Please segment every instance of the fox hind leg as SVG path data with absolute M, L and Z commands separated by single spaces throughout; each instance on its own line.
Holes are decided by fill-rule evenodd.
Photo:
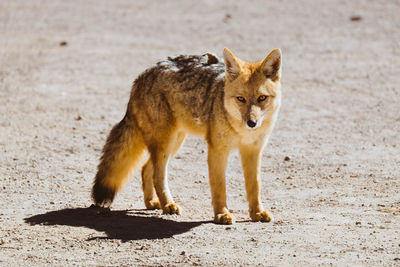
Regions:
M 145 205 L 147 209 L 161 209 L 161 206 L 156 194 L 153 181 L 154 170 L 153 163 L 150 157 L 145 164 L 142 169 L 142 187 L 144 194 L 144 199 Z M 172 158 L 177 152 L 181 146 L 185 139 L 187 135 L 181 132 L 177 134 L 170 157 Z
M 155 192 L 153 181 L 153 172 L 154 174 L 153 165 L 151 159 L 149 158 L 147 162 L 145 164 L 142 169 L 141 175 L 142 177 L 142 187 L 144 195 L 144 201 L 146 209 L 161 209 L 161 207 L 158 199 Z
M 150 161 L 147 166 L 144 167 L 144 174 L 148 174 L 143 179 L 144 187 L 149 194 L 144 198 L 151 196 L 152 188 L 150 191 L 150 171 L 152 166 L 153 172 L 152 181 L 162 210 L 164 214 L 180 214 L 179 206 L 174 202 L 169 189 L 168 180 L 168 172 L 167 168 L 169 159 L 176 153 L 186 136 L 186 134 L 174 131 L 171 129 L 163 129 L 165 132 L 158 131 L 158 136 L 163 138 L 155 138 L 151 136 L 146 136 L 146 142 L 150 155 Z
M 168 214 L 179 214 L 179 208 L 174 202 L 171 195 L 168 184 L 167 171 L 167 167 L 169 158 L 169 154 L 167 148 L 158 148 L 154 149 L 151 149 L 151 159 L 153 166 L 154 171 L 153 176 L 153 181 L 154 185 L 163 213 Z

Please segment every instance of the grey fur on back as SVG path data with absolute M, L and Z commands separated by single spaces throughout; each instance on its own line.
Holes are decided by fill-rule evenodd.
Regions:
M 207 121 L 212 110 L 215 99 L 223 96 L 225 81 L 225 65 L 222 59 L 215 55 L 207 53 L 203 55 L 181 55 L 174 57 L 168 57 L 168 59 L 158 62 L 155 66 L 148 69 L 144 72 L 135 80 L 132 92 L 133 99 L 142 99 L 155 107 L 161 104 L 162 101 L 165 105 L 168 99 L 175 99 L 174 104 L 167 108 L 173 109 L 173 105 L 179 104 L 183 106 L 191 113 L 192 117 L 197 118 L 203 122 Z M 150 95 L 154 96 L 154 100 L 145 99 Z

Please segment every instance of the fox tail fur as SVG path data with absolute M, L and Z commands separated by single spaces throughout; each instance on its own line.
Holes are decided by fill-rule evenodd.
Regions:
M 112 128 L 102 152 L 102 156 L 99 163 L 92 190 L 92 197 L 96 205 L 108 207 L 112 202 L 116 194 L 123 186 L 128 179 L 131 171 L 139 162 L 146 147 L 144 143 L 142 135 L 137 126 L 134 119 L 129 117 L 128 112 L 121 121 Z

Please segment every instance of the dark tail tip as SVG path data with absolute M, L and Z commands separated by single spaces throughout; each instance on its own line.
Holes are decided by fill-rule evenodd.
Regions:
M 98 182 L 95 182 L 92 189 L 92 198 L 97 206 L 105 207 L 109 207 L 111 204 L 115 196 L 116 192 L 114 188 L 108 187 Z

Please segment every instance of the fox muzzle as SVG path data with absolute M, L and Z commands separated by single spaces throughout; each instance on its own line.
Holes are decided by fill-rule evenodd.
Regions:
M 250 128 L 254 128 L 257 124 L 257 121 L 255 120 L 249 120 L 248 119 L 247 124 Z

